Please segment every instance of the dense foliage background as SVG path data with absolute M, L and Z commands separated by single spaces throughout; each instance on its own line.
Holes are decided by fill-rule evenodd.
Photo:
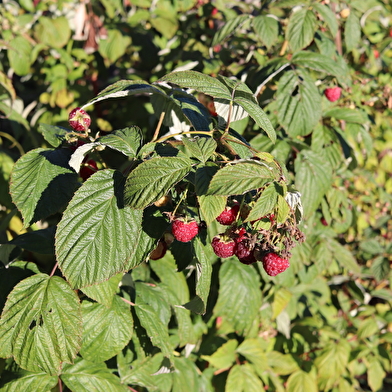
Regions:
M 0 51 L 0 305 L 4 310 L 0 324 L 0 391 L 219 391 L 389 391 L 392 387 L 391 360 L 392 332 L 391 292 L 392 232 L 392 6 L 389 0 L 315 0 L 251 1 L 156 0 L 52 1 L 20 0 L 0 3 L 1 26 Z M 292 250 L 291 267 L 278 277 L 268 277 L 259 265 L 242 265 L 234 258 L 220 260 L 197 240 L 185 245 L 175 242 L 163 259 L 145 262 L 141 254 L 136 267 L 95 286 L 74 283 L 85 275 L 64 275 L 77 289 L 78 299 L 58 271 L 49 279 L 56 262 L 54 247 L 55 231 L 69 200 L 59 200 L 54 211 L 37 219 L 23 204 L 29 196 L 17 190 L 9 192 L 11 174 L 17 184 L 15 162 L 22 162 L 29 169 L 26 153 L 35 149 L 59 147 L 49 135 L 54 126 L 68 128 L 68 112 L 93 100 L 102 90 L 123 79 L 146 88 L 121 99 L 116 92 L 129 91 L 121 84 L 111 98 L 85 107 L 92 119 L 91 132 L 105 138 L 114 131 L 137 126 L 140 137 L 147 141 L 173 131 L 160 115 L 170 109 L 149 96 L 151 85 L 173 71 L 197 71 L 205 75 L 234 77 L 248 85 L 277 132 L 276 144 L 262 131 L 257 120 L 248 116 L 229 124 L 239 137 L 260 152 L 270 153 L 284 168 L 285 177 L 301 192 L 305 216 L 300 226 L 307 240 Z M 72 320 L 65 308 L 63 316 L 71 326 L 66 337 L 64 357 L 56 357 L 58 348 L 43 345 L 38 336 L 35 343 L 6 331 L 7 307 L 19 302 L 26 313 L 19 320 L 27 331 L 35 328 L 27 313 L 33 304 L 24 304 L 50 281 L 53 301 L 64 305 L 81 302 L 80 317 Z M 88 156 L 97 163 L 98 175 L 105 182 L 103 168 L 123 169 L 129 161 L 121 152 L 95 150 Z M 200 287 L 196 270 L 201 264 L 210 266 L 211 281 Z M 323 95 L 326 88 L 341 86 L 341 97 L 332 103 Z M 196 86 L 196 97 L 214 114 L 213 100 Z M 49 173 L 35 169 L 31 163 L 31 176 L 40 188 Z M 193 311 L 178 307 L 198 297 L 206 300 L 201 310 L 188 305 Z M 83 179 L 69 179 L 70 199 Z M 190 87 L 191 76 L 182 81 L 169 80 L 182 87 Z M 218 233 L 221 229 L 211 220 L 208 235 Z M 82 197 L 75 192 L 74 206 Z M 65 241 L 57 246 L 67 252 Z M 69 296 L 56 297 L 61 290 Z

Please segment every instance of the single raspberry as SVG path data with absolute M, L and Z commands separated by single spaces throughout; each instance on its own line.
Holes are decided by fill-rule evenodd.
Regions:
M 230 257 L 234 255 L 236 246 L 236 242 L 235 241 L 231 239 L 226 240 L 221 236 L 219 235 L 214 237 L 211 243 L 213 249 L 216 255 L 221 258 L 225 258 Z
M 224 211 L 216 218 L 217 221 L 223 225 L 231 225 L 236 219 L 240 207 L 237 203 L 231 207 L 226 207 Z
M 329 88 L 325 89 L 324 93 L 326 97 L 330 102 L 334 102 L 338 100 L 340 98 L 342 89 L 339 87 L 332 87 L 334 88 Z
M 241 263 L 246 264 L 251 264 L 257 261 L 254 255 L 254 252 L 253 247 L 250 246 L 248 241 L 245 238 L 237 243 L 237 246 L 235 250 L 235 254 L 238 258 Z
M 267 274 L 271 276 L 275 276 L 285 271 L 290 265 L 288 260 L 284 259 L 283 259 L 278 255 L 276 253 L 270 252 L 265 255 L 262 261 L 263 263 L 263 267 Z
M 192 240 L 198 233 L 199 228 L 197 222 L 193 220 L 186 222 L 181 218 L 176 218 L 172 223 L 172 233 L 177 240 L 181 242 L 188 242 Z
M 85 159 L 82 164 L 80 170 L 79 174 L 80 176 L 84 181 L 88 179 L 91 175 L 95 173 L 98 169 L 96 162 L 92 159 Z
M 161 239 L 158 243 L 157 247 L 151 252 L 149 258 L 152 260 L 157 260 L 163 258 L 166 253 L 168 247 L 165 241 Z
M 82 109 L 78 107 L 70 111 L 68 120 L 71 127 L 76 131 L 80 132 L 84 132 L 88 130 L 90 126 L 91 122 L 91 118 L 90 117 L 85 110 Z

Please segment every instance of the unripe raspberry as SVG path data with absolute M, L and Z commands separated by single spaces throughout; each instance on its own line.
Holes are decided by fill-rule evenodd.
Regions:
M 235 251 L 236 246 L 236 242 L 235 241 L 231 239 L 226 240 L 221 236 L 219 235 L 214 237 L 211 243 L 213 249 L 216 255 L 221 258 L 225 258 L 233 256 Z
M 340 98 L 342 89 L 339 87 L 332 87 L 334 88 L 329 88 L 325 89 L 324 93 L 326 97 L 330 102 L 334 102 L 338 100 Z
M 275 276 L 285 271 L 290 265 L 288 260 L 284 259 L 283 259 L 278 255 L 276 253 L 270 252 L 265 255 L 262 262 L 263 262 L 263 267 L 267 274 L 271 276 Z
M 172 233 L 177 240 L 181 242 L 188 242 L 192 240 L 198 233 L 199 228 L 197 222 L 193 220 L 186 222 L 181 218 L 176 218 L 172 223 Z
M 226 207 L 224 211 L 216 218 L 217 221 L 223 225 L 231 225 L 236 219 L 240 207 L 237 203 L 231 207 Z
M 70 126 L 76 131 L 80 132 L 84 132 L 88 130 L 90 126 L 91 122 L 91 118 L 90 117 L 85 110 L 82 109 L 78 107 L 74 109 L 69 113 L 69 118 L 68 118 Z

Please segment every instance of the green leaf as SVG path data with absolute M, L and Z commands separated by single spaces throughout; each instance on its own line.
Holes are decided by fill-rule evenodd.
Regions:
M 248 222 L 254 221 L 259 219 L 263 217 L 272 212 L 277 202 L 278 193 L 274 184 L 269 184 L 263 191 L 253 206 L 246 220 Z
M 376 280 L 380 281 L 387 278 L 390 271 L 390 265 L 389 261 L 386 257 L 380 256 L 374 259 L 371 266 L 371 271 L 376 279 Z
M 328 239 L 328 245 L 331 250 L 333 255 L 335 259 L 340 265 L 348 270 L 348 271 L 359 274 L 361 271 L 361 269 L 352 253 L 344 246 L 337 241 L 332 239 Z
M 185 308 L 199 314 L 203 314 L 206 312 L 207 304 L 208 297 L 210 293 L 211 283 L 212 268 L 211 261 L 211 248 L 208 248 L 209 244 L 205 247 L 198 236 L 193 242 L 196 259 L 196 295 L 191 301 L 184 305 Z
M 317 21 L 316 17 L 313 12 L 305 8 L 293 13 L 290 17 L 286 34 L 286 39 L 288 40 L 293 52 L 304 48 L 310 44 L 314 37 L 315 32 L 317 27 Z
M 255 32 L 258 37 L 265 45 L 269 50 L 273 44 L 277 41 L 279 32 L 279 25 L 278 21 L 274 18 L 267 15 L 259 15 L 253 19 L 253 28 Z
M 287 392 L 300 392 L 304 391 L 311 392 L 318 392 L 319 390 L 315 379 L 312 375 L 301 370 L 298 370 L 290 375 L 287 381 Z
M 274 319 L 286 308 L 290 301 L 292 297 L 292 293 L 288 290 L 285 288 L 281 288 L 275 292 L 274 295 L 272 305 L 272 318 Z
M 126 180 L 124 198 L 126 205 L 138 209 L 143 209 L 166 194 L 170 189 L 187 175 L 191 169 L 192 161 L 186 158 L 170 157 L 157 157 L 143 162 L 132 171 Z
M 275 373 L 282 376 L 291 374 L 298 370 L 299 370 L 299 366 L 291 354 L 283 354 L 277 351 L 272 351 L 267 353 L 268 365 L 272 367 Z
M 232 19 L 227 21 L 228 22 L 224 23 L 223 27 L 216 32 L 212 41 L 211 46 L 214 46 L 221 43 L 231 35 L 236 30 L 242 26 L 245 22 L 249 20 L 249 15 L 239 15 Z
M 299 51 L 293 55 L 291 60 L 293 64 L 299 65 L 321 72 L 336 76 L 341 76 L 345 75 L 345 70 L 340 67 L 338 63 L 331 58 L 325 55 L 313 52 L 305 51 Z
M 9 392 L 32 391 L 38 392 L 43 391 L 49 391 L 56 387 L 58 383 L 58 379 L 56 376 L 52 376 L 44 372 L 36 373 L 38 372 L 31 372 L 20 369 L 19 371 L 11 372 L 5 371 L 1 374 L 0 387 L 0 392 Z
M 225 387 L 225 392 L 242 392 L 244 387 L 245 377 L 242 371 L 242 366 L 237 364 L 235 364 L 230 370 L 227 379 Z
M 59 211 L 71 198 L 77 186 L 78 175 L 72 170 L 68 164 L 72 151 L 64 149 L 55 150 L 39 148 L 28 152 L 19 159 L 15 164 L 11 177 L 10 191 L 12 196 L 13 201 L 22 214 L 24 221 L 24 225 L 28 226 L 35 222 Z
M 9 42 L 9 49 L 7 53 L 10 64 L 10 66 L 15 72 L 19 76 L 24 76 L 28 74 L 30 70 L 31 62 L 31 54 L 32 48 L 30 42 L 26 39 L 18 35 Z
M 27 278 L 17 284 L 9 295 L 0 320 L 0 328 L 3 332 L 2 341 L 0 348 L 0 356 L 8 357 L 12 355 L 19 366 L 27 370 L 37 372 L 44 371 L 51 375 L 60 374 L 62 362 L 72 363 L 80 347 L 82 329 L 80 308 L 78 296 L 62 278 L 56 276 L 50 277 L 44 274 L 38 274 Z
M 206 222 L 207 226 L 209 225 L 222 213 L 226 206 L 227 198 L 226 196 L 208 195 L 202 195 L 197 197 L 199 204 L 200 211 L 202 216 L 202 219 Z
M 346 48 L 347 53 L 352 51 L 359 43 L 361 36 L 361 27 L 359 18 L 358 18 L 355 13 L 352 9 L 349 15 L 346 20 L 344 30 L 344 37 Z
M 109 279 L 101 283 L 91 286 L 83 288 L 82 291 L 85 294 L 90 298 L 107 307 L 111 307 L 115 294 L 118 290 L 119 285 L 123 276 L 123 272 L 113 276 Z
M 170 363 L 173 364 L 173 348 L 171 347 L 168 330 L 159 317 L 154 309 L 150 305 L 146 304 L 139 304 L 134 307 L 137 316 L 141 324 L 146 331 L 153 345 L 161 349 L 163 355 L 170 360 Z
M 243 356 L 249 361 L 253 364 L 258 374 L 261 375 L 268 369 L 268 365 L 267 358 L 265 351 L 261 343 L 260 338 L 254 338 L 252 339 L 245 339 L 238 347 L 236 351 Z
M 324 118 L 332 117 L 338 119 L 338 120 L 342 120 L 353 123 L 363 124 L 367 122 L 368 122 L 368 120 L 367 116 L 363 111 L 347 108 L 343 108 L 335 107 L 337 108 L 332 108 L 324 112 L 323 115 Z
M 235 164 L 227 165 L 218 171 L 213 177 L 208 188 L 207 195 L 221 195 L 226 196 L 243 194 L 251 190 L 260 188 L 268 181 L 277 179 L 277 174 L 275 171 L 273 166 L 261 161 L 250 160 L 248 161 L 241 161 Z
M 264 390 L 262 381 L 260 379 L 257 375 L 255 371 L 255 367 L 250 365 L 246 363 L 241 366 L 241 371 L 243 372 L 244 382 L 244 387 L 243 391 L 246 392 L 259 392 Z
M 38 129 L 42 134 L 45 140 L 54 147 L 59 147 L 65 140 L 66 142 L 66 135 L 70 133 L 70 130 L 61 127 L 45 124 L 40 124 Z
M 308 135 L 318 122 L 321 115 L 321 97 L 316 86 L 314 81 L 304 69 L 299 69 L 295 71 L 289 71 L 285 73 L 279 82 L 277 94 L 278 120 L 281 124 L 292 137 Z
M 61 16 L 57 18 L 52 19 L 45 16 L 41 16 L 38 20 L 39 24 L 35 25 L 35 35 L 38 41 L 47 45 L 52 48 L 61 48 L 69 42 L 71 34 L 70 24 L 65 16 Z
M 92 176 L 80 187 L 66 209 L 58 226 L 56 237 L 56 253 L 60 268 L 72 286 L 79 288 L 102 282 L 120 272 L 125 272 L 143 262 L 155 246 L 155 240 L 151 238 L 143 231 L 142 222 L 142 211 L 132 209 L 124 206 L 123 193 L 125 179 L 121 173 L 108 169 L 99 171 Z
M 238 345 L 238 341 L 233 339 L 228 341 L 221 346 L 211 355 L 202 355 L 201 358 L 209 362 L 209 364 L 213 366 L 219 370 L 223 369 L 227 369 L 232 366 L 236 359 L 236 349 Z
M 99 138 L 95 141 L 121 152 L 128 157 L 132 158 L 136 157 L 137 154 L 142 145 L 143 141 L 143 136 L 141 130 L 136 126 L 134 127 L 126 128 L 119 130 L 114 131 L 114 132 Z
M 220 270 L 219 275 L 220 286 L 218 299 L 214 311 L 214 316 L 221 316 L 230 323 L 238 334 L 247 334 L 249 331 L 254 321 L 258 316 L 258 312 L 261 305 L 261 298 L 259 290 L 260 283 L 258 276 L 252 266 L 242 264 L 237 260 L 233 258 L 224 262 Z
M 122 35 L 120 30 L 113 30 L 109 29 L 107 33 L 107 39 L 100 39 L 99 44 L 99 52 L 103 58 L 108 60 L 110 64 L 114 64 L 118 59 L 126 53 L 127 48 L 131 43 L 131 38 L 127 36 Z
M 80 352 L 81 356 L 85 359 L 94 362 L 100 362 L 108 360 L 120 352 L 128 343 L 132 337 L 133 329 L 133 319 L 130 310 L 130 306 L 123 301 L 120 297 L 115 296 L 110 308 L 98 303 L 93 303 L 86 301 L 82 301 L 83 335 L 82 346 Z
M 304 216 L 309 217 L 318 207 L 324 195 L 329 189 L 332 183 L 332 171 L 328 162 L 314 152 L 307 150 L 303 150 L 297 157 L 295 162 L 296 180 L 296 188 L 302 193 L 302 202 L 304 209 Z
M 278 197 L 277 206 L 278 210 L 277 219 L 277 223 L 284 223 L 288 217 L 288 216 L 290 212 L 290 207 L 284 197 L 279 194 Z
M 175 358 L 174 363 L 176 371 L 173 374 L 173 387 L 171 392 L 184 392 L 184 386 L 186 386 L 186 389 L 190 391 L 201 391 L 199 384 L 199 377 L 200 371 L 194 362 L 194 361 L 188 358 L 181 357 L 179 358 Z
M 335 13 L 326 5 L 314 2 L 313 4 L 312 2 L 312 7 L 320 14 L 322 18 L 328 26 L 332 36 L 335 37 L 337 33 L 339 26 Z
M 95 392 L 129 392 L 127 386 L 122 384 L 120 379 L 109 370 L 104 363 L 96 363 L 88 361 L 84 359 L 78 358 L 73 365 L 64 365 L 63 371 L 61 375 L 61 379 L 64 383 L 71 391 L 86 392 L 94 391 Z
M 368 381 L 368 383 L 372 391 L 376 392 L 382 389 L 386 374 L 380 362 L 377 358 L 373 357 L 369 358 L 369 363 L 367 371 Z
M 193 157 L 204 163 L 213 155 L 216 149 L 217 144 L 213 138 L 201 138 L 192 140 L 186 137 L 182 139 L 182 140 L 187 151 L 190 157 Z
M 372 317 L 370 317 L 363 320 L 362 319 L 359 325 L 357 333 L 358 338 L 361 339 L 367 338 L 371 336 L 374 336 L 379 330 L 379 326 L 378 328 L 377 321 Z

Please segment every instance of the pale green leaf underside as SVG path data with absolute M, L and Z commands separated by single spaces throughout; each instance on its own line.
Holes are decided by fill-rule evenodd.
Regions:
M 132 337 L 133 327 L 133 320 L 129 306 L 120 297 L 115 296 L 110 308 L 98 303 L 93 303 L 85 301 L 82 304 L 83 330 L 83 335 L 82 346 L 80 352 L 83 358 L 95 362 L 106 361 L 120 352 L 126 345 Z
M 62 278 L 56 276 L 50 277 L 45 274 L 37 274 L 23 280 L 15 286 L 8 298 L 0 322 L 0 329 L 3 330 L 1 356 L 13 356 L 16 362 L 21 368 L 35 372 L 44 371 L 50 375 L 60 374 L 62 362 L 72 363 L 80 347 L 82 330 L 79 300 L 76 294 Z
M 144 261 L 154 246 L 154 241 L 142 229 L 142 211 L 132 209 L 124 206 L 123 198 L 124 178 L 121 173 L 109 169 L 97 172 L 92 176 L 78 189 L 63 215 L 58 227 L 56 237 L 56 252 L 60 268 L 72 286 L 79 288 L 103 282 L 119 272 L 126 272 Z
M 27 226 L 56 212 L 71 198 L 77 184 L 78 175 L 74 172 L 68 164 L 72 151 L 64 149 L 55 150 L 39 148 L 28 152 L 17 161 L 12 172 L 10 186 L 10 191 L 13 201 L 22 214 L 25 226 Z
M 142 163 L 131 172 L 126 181 L 124 198 L 126 205 L 136 209 L 142 209 L 146 207 L 163 196 L 167 194 L 168 190 L 187 175 L 191 169 L 192 161 L 186 158 L 170 157 L 156 157 Z

